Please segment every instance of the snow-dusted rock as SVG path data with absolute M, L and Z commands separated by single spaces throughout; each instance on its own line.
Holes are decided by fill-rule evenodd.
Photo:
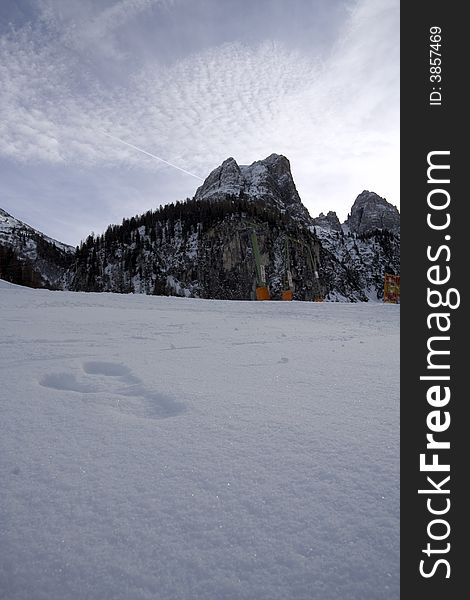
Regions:
M 356 199 L 352 207 L 351 212 L 345 223 L 352 233 L 362 234 L 370 232 L 377 229 L 387 230 L 392 232 L 399 233 L 400 229 L 400 216 L 397 208 L 375 193 L 365 189 Z
M 301 223 L 306 224 L 311 220 L 308 211 L 302 203 L 293 179 L 288 159 L 284 155 L 272 154 L 266 159 L 254 162 L 250 165 L 238 165 L 234 158 L 229 158 L 211 172 L 202 185 L 196 190 L 195 200 L 223 200 L 230 196 L 247 199 L 251 201 L 270 206 L 290 216 Z
M 330 210 L 325 216 L 323 212 L 317 217 L 312 219 L 313 225 L 329 230 L 334 231 L 341 232 L 342 230 L 341 224 L 337 216 L 336 212 Z

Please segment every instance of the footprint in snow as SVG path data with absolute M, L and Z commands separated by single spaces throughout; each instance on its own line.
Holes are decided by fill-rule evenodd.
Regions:
M 130 375 L 131 371 L 128 367 L 119 363 L 106 362 L 102 361 L 88 361 L 83 364 L 83 369 L 86 373 L 95 375 L 116 376 L 126 376 Z
M 51 373 L 44 376 L 40 381 L 40 385 L 55 390 L 77 392 L 83 394 L 91 394 L 106 393 L 113 401 L 113 407 L 121 412 L 140 417 L 153 418 L 167 418 L 181 413 L 186 409 L 185 405 L 169 396 L 152 390 L 145 386 L 141 379 L 133 374 L 130 368 L 123 364 L 103 361 L 88 361 L 82 364 L 84 375 L 79 379 L 72 373 Z

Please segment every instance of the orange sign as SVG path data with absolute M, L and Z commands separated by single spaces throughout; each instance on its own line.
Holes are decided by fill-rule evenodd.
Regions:
M 400 303 L 400 276 L 386 273 L 384 277 L 384 302 L 389 303 Z

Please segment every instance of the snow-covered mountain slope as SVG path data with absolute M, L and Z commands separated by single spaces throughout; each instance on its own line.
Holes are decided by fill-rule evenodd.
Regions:
M 15 218 L 0 208 L 0 277 L 25 285 L 35 287 L 49 287 L 61 289 L 65 286 L 65 274 L 72 262 L 75 249 L 43 234 L 30 226 Z
M 16 233 L 5 237 L 10 258 L 9 276 L 5 274 L 7 258 L 0 256 L 0 276 L 18 283 L 25 282 L 24 269 L 35 265 L 33 276 L 40 276 L 38 287 L 46 285 L 78 291 L 102 291 L 228 299 L 255 299 L 257 287 L 268 287 L 271 299 L 281 299 L 283 292 L 290 288 L 296 300 L 368 301 L 382 298 L 385 272 L 396 274 L 400 272 L 399 214 L 396 208 L 373 192 L 364 192 L 357 197 L 347 222 L 341 225 L 334 211 L 312 219 L 301 201 L 291 174 L 289 161 L 284 156 L 273 154 L 248 166 L 239 166 L 233 158 L 228 159 L 210 173 L 192 200 L 169 205 L 123 221 L 122 225 L 111 225 L 103 235 L 91 235 L 81 245 L 75 257 L 69 247 L 64 248 L 24 225 L 9 228 Z
M 15 241 L 15 237 L 19 234 L 27 234 L 32 238 L 35 236 L 39 236 L 46 242 L 56 247 L 57 249 L 67 253 L 73 253 L 75 248 L 49 237 L 21 221 L 15 218 L 4 210 L 0 208 L 0 240 L 4 243 L 10 242 L 12 245 Z M 33 239 L 27 244 L 30 258 L 35 258 L 37 250 L 34 246 Z
M 327 291 L 328 299 L 332 301 L 379 301 L 383 296 L 384 273 L 400 274 L 400 235 L 384 230 L 373 230 L 366 234 L 359 235 L 325 227 L 317 226 L 313 229 L 320 240 L 322 249 L 321 258 L 321 273 L 324 286 Z
M 399 306 L 375 304 L 240 302 L 103 294 L 89 294 L 13 288 L 0 290 L 0 404 L 2 408 L 0 512 L 1 529 L 0 576 L 3 596 L 11 600 L 104 600 L 211 600 L 234 599 L 279 600 L 398 600 L 399 589 Z

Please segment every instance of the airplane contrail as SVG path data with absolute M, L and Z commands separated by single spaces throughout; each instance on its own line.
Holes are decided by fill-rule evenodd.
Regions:
M 202 181 L 205 181 L 200 177 L 174 164 L 143 149 L 136 146 L 125 141 L 102 130 L 101 133 L 106 136 L 134 149 L 140 152 L 158 160 L 168 165 Z

